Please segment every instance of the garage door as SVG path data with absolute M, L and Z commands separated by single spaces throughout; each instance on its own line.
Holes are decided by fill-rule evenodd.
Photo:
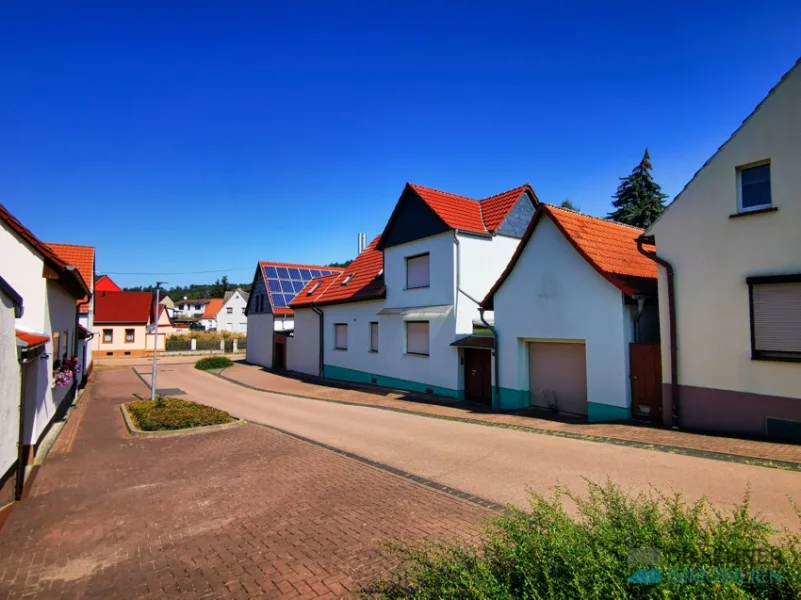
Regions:
M 555 406 L 560 412 L 583 415 L 587 415 L 587 392 L 585 343 L 575 343 L 530 342 L 529 347 L 530 402 L 534 406 L 551 409 Z

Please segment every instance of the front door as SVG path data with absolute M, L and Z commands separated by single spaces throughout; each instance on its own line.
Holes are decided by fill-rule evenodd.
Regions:
M 285 344 L 276 342 L 274 345 L 274 369 L 286 369 L 285 360 Z
M 651 344 L 631 343 L 630 348 L 630 373 L 631 381 L 632 413 L 634 417 L 650 419 L 661 421 L 662 417 L 662 398 L 661 353 L 659 344 Z
M 464 350 L 465 366 L 465 386 L 467 399 L 473 401 L 487 404 L 491 404 L 492 400 L 491 381 L 491 352 L 486 350 L 467 348 Z

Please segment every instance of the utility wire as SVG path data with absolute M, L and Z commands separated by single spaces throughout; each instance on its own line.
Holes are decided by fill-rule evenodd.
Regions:
M 126 275 L 147 275 L 151 276 L 168 275 L 185 275 L 200 274 L 223 273 L 243 271 L 252 269 L 252 267 L 242 267 L 244 268 L 232 269 L 222 269 L 214 270 L 194 271 L 172 272 L 127 272 L 105 271 L 98 269 L 98 272 L 105 274 Z

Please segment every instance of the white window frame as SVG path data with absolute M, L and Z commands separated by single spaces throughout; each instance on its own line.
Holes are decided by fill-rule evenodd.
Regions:
M 377 321 L 375 322 L 369 322 L 369 333 L 370 337 L 369 352 L 378 353 L 379 349 L 379 325 Z
M 102 332 L 102 343 L 106 344 L 110 344 L 113 343 L 113 328 L 103 328 L 101 334 Z M 106 332 L 109 332 L 109 338 L 107 341 L 106 336 Z
M 756 286 L 767 288 L 774 286 L 792 285 L 796 291 L 801 282 L 801 273 L 797 274 L 772 276 L 750 277 L 746 279 L 749 290 L 749 300 L 751 347 L 751 360 L 758 360 L 792 362 L 801 362 L 801 348 L 797 350 L 758 348 L 757 329 L 761 320 L 760 315 L 756 315 L 756 310 L 754 300 L 754 290 Z M 794 333 L 799 325 L 790 316 L 790 323 L 786 322 L 779 325 L 774 324 L 774 331 L 777 326 L 786 336 L 790 332 L 788 337 L 794 340 Z
M 125 336 L 124 342 L 127 343 L 135 343 L 135 339 L 136 335 L 135 328 L 125 328 L 124 332 Z M 129 341 L 128 336 L 128 331 L 132 332 L 131 338 Z
M 347 351 L 348 349 L 348 323 L 334 323 L 334 350 Z M 343 329 L 344 327 L 344 345 L 341 346 L 340 333 Z
M 774 207 L 772 183 L 771 163 L 769 159 L 743 165 L 736 167 L 737 195 L 737 209 L 739 213 L 745 213 L 763 210 Z M 742 173 L 747 170 L 762 166 L 768 166 L 769 170 L 769 182 L 771 185 L 771 197 L 769 203 L 747 207 L 743 207 L 743 192 Z
M 406 276 L 405 285 L 405 289 L 424 289 L 430 287 L 431 277 L 431 268 L 430 253 L 428 252 L 406 257 L 405 258 Z M 410 264 L 415 265 L 424 258 L 427 266 L 427 281 L 423 284 L 410 285 Z
M 227 307 L 226 310 L 226 314 L 233 314 L 233 307 Z
M 405 354 L 415 356 L 427 357 L 430 356 L 430 321 L 405 321 L 404 325 L 405 331 L 404 340 L 405 350 Z M 419 350 L 416 345 L 414 349 L 410 349 L 409 344 L 410 325 L 422 325 L 423 323 L 426 327 L 426 351 L 424 352 Z

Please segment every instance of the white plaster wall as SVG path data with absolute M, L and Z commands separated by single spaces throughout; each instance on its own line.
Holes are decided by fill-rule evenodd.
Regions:
M 289 370 L 317 376 L 319 372 L 319 316 L 310 309 L 299 309 L 294 312 L 294 336 L 287 339 L 287 369 Z M 276 330 L 278 330 L 280 316 L 276 321 Z
M 247 303 L 242 295 L 237 290 L 223 306 L 217 315 L 216 321 L 218 330 L 223 331 L 229 331 L 246 334 L 247 332 L 247 316 L 243 313 Z M 232 313 L 228 314 L 227 309 L 232 308 Z
M 588 401 L 620 407 L 630 406 L 628 370 L 628 343 L 630 339 L 631 318 L 623 303 L 622 293 L 603 278 L 581 257 L 548 217 L 543 216 L 514 270 L 495 296 L 495 323 L 500 339 L 500 387 L 522 390 L 529 390 L 526 340 L 586 340 Z
M 42 277 L 43 269 L 43 262 L 41 257 L 37 254 L 12 231 L 4 223 L 0 223 L 0 274 L 20 295 L 24 300 L 25 309 L 22 318 L 15 323 L 23 328 L 42 331 L 45 323 L 45 312 L 46 280 Z
M 780 85 L 743 127 L 700 172 L 649 231 L 654 234 L 659 254 L 673 265 L 675 274 L 679 384 L 797 398 L 801 398 L 801 363 L 751 361 L 749 306 L 747 276 L 801 273 L 801 107 L 801 69 L 796 68 L 794 73 Z M 772 201 L 778 212 L 730 219 L 729 215 L 737 212 L 737 167 L 770 158 Z M 667 288 L 664 268 L 659 268 L 659 281 L 663 382 L 671 381 L 669 345 Z
M 17 458 L 17 446 L 19 423 L 20 378 L 20 369 L 17 359 L 14 307 L 13 302 L 0 291 L 0 477 L 8 470 Z
M 488 238 L 459 234 L 460 269 L 459 286 L 462 290 L 480 302 L 499 278 L 511 259 L 520 241 L 520 239 L 499 235 Z M 464 293 L 460 293 L 457 300 L 456 311 L 456 333 L 463 336 L 473 332 L 473 319 L 479 319 L 478 305 L 467 297 Z
M 270 313 L 251 313 L 248 318 L 246 360 L 250 363 L 272 368 L 273 354 L 273 315 Z
M 294 322 L 293 318 L 288 316 L 279 315 L 275 317 L 274 324 L 274 331 L 290 331 L 294 329 Z
M 452 304 L 454 299 L 455 280 L 454 282 L 455 248 L 452 231 L 386 249 L 384 253 L 384 274 L 387 290 L 386 307 L 410 307 Z M 406 289 L 406 257 L 422 254 L 428 252 L 430 255 L 430 288 Z

